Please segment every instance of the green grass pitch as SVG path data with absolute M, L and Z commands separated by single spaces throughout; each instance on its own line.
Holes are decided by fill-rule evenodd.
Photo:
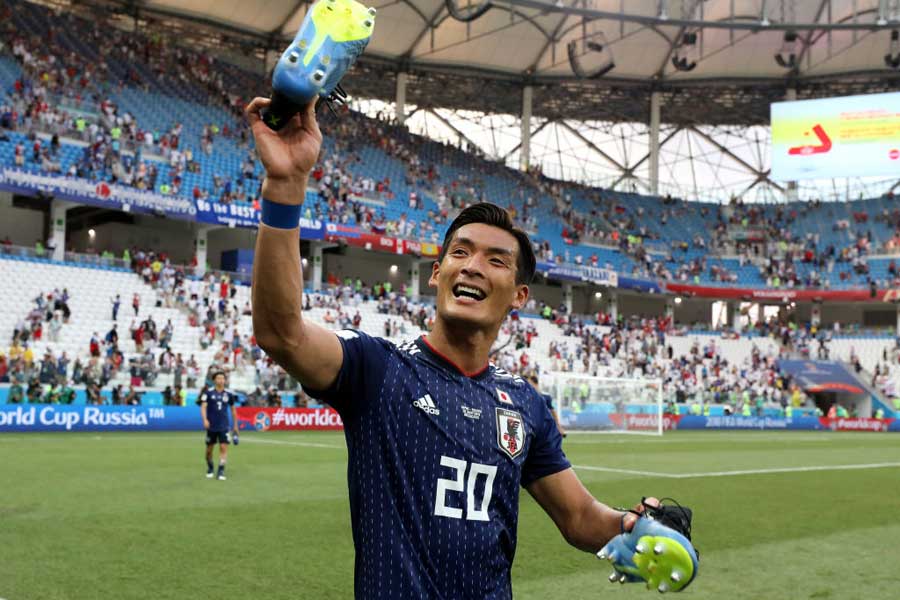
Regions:
M 62 434 L 4 434 L 0 439 L 0 596 L 5 600 L 251 598 L 263 600 L 351 598 L 353 557 L 345 476 L 346 456 L 341 433 L 269 433 L 248 433 L 231 453 L 227 481 L 206 480 L 200 433 Z M 581 478 L 598 499 L 614 505 L 631 505 L 644 494 L 672 496 L 695 510 L 694 540 L 702 555 L 700 575 L 684 598 L 785 600 L 816 599 L 894 599 L 900 597 L 900 444 L 899 435 L 774 432 L 673 432 L 661 438 L 586 434 L 569 436 L 564 447 L 574 465 L 648 472 L 644 474 L 578 469 Z M 609 565 L 567 546 L 546 516 L 523 490 L 513 585 L 516 599 L 587 598 L 627 599 L 657 597 L 640 585 L 608 584 Z M 893 463 L 891 467 L 807 470 L 801 468 Z M 709 475 L 713 473 L 784 468 L 783 472 Z

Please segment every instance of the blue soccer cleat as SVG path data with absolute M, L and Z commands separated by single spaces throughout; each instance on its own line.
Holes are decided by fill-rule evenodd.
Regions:
M 302 24 L 293 41 L 281 56 L 274 70 L 272 82 L 273 88 L 272 103 L 263 113 L 263 120 L 272 129 L 277 130 L 284 126 L 296 113 L 314 99 L 327 101 L 342 101 L 347 97 L 339 85 L 343 76 L 365 49 L 373 33 L 376 9 L 367 7 L 354 0 L 318 0 L 307 13 Z
M 648 589 L 655 589 L 660 592 L 678 592 L 687 587 L 696 576 L 699 566 L 699 558 L 689 539 L 677 531 L 648 516 L 642 516 L 636 522 L 631 532 L 621 534 L 612 539 L 597 555 L 600 559 L 610 561 L 615 570 L 609 577 L 610 582 L 628 583 L 642 581 L 646 583 Z

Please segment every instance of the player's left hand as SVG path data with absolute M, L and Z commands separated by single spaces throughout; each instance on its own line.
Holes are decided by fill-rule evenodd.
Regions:
M 663 505 L 654 498 L 645 498 L 638 507 L 624 515 L 622 521 L 622 533 L 611 540 L 598 554 L 598 558 L 610 561 L 615 570 L 609 577 L 610 582 L 646 582 L 648 589 L 656 589 L 660 592 L 680 591 L 687 587 L 696 576 L 699 565 L 699 557 L 691 542 L 691 511 L 673 501 L 674 505 Z

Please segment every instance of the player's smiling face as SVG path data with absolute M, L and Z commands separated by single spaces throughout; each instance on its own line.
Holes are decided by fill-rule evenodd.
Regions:
M 522 308 L 528 297 L 528 286 L 516 283 L 518 251 L 517 239 L 508 232 L 496 227 L 481 223 L 472 223 L 459 228 L 454 234 L 443 260 L 434 264 L 429 286 L 437 288 L 437 310 L 439 317 L 448 322 L 466 322 L 479 328 L 499 326 L 512 308 Z

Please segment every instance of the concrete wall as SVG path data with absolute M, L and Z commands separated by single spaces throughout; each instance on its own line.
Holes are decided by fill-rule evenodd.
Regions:
M 184 221 L 141 215 L 137 215 L 135 225 L 119 223 L 108 223 L 94 226 L 95 234 L 93 241 L 89 237 L 88 228 L 69 233 L 66 245 L 80 252 L 92 247 L 99 252 L 109 249 L 119 257 L 125 248 L 164 249 L 175 263 L 189 264 L 194 256 L 196 232 L 199 225 Z M 256 231 L 250 229 L 222 227 L 209 230 L 207 240 L 207 260 L 213 268 L 220 268 L 222 252 L 234 249 L 253 249 L 255 245 Z
M 664 315 L 665 309 L 666 296 L 646 294 L 642 295 L 635 293 L 624 293 L 620 292 L 618 298 L 618 304 L 619 314 L 628 317 L 632 316 L 647 317 L 658 317 Z
M 222 253 L 229 250 L 238 249 L 249 249 L 251 250 L 255 248 L 257 230 L 244 228 L 218 228 L 209 230 L 207 240 L 208 261 L 214 269 L 220 268 Z
M 12 207 L 12 194 L 5 192 L 0 192 L 0 239 L 4 239 L 8 236 L 13 244 L 21 246 L 33 246 L 37 240 L 43 237 L 45 214 L 41 211 Z
M 327 281 L 329 273 L 333 273 L 340 280 L 349 277 L 353 279 L 359 278 L 368 285 L 390 280 L 396 290 L 401 284 L 409 281 L 409 270 L 411 262 L 411 257 L 366 251 L 362 249 L 348 247 L 343 254 L 334 250 L 326 250 L 323 257 L 323 280 Z M 430 273 L 430 263 L 420 264 L 420 284 L 422 293 L 427 293 L 427 280 Z M 389 271 L 392 264 L 397 266 L 397 272 L 393 274 Z
M 707 328 L 711 321 L 711 301 L 703 299 L 694 299 L 682 298 L 681 304 L 675 304 L 675 323 L 679 325 L 684 325 L 691 326 L 695 324 L 701 324 Z
M 92 248 L 98 252 L 109 250 L 119 257 L 126 248 L 158 249 L 166 251 L 175 263 L 189 263 L 193 256 L 194 238 L 194 225 L 186 221 L 159 218 L 152 216 L 136 215 L 134 225 L 119 223 L 107 223 L 94 226 L 95 236 L 91 241 L 88 227 L 67 234 L 67 247 L 79 252 Z

